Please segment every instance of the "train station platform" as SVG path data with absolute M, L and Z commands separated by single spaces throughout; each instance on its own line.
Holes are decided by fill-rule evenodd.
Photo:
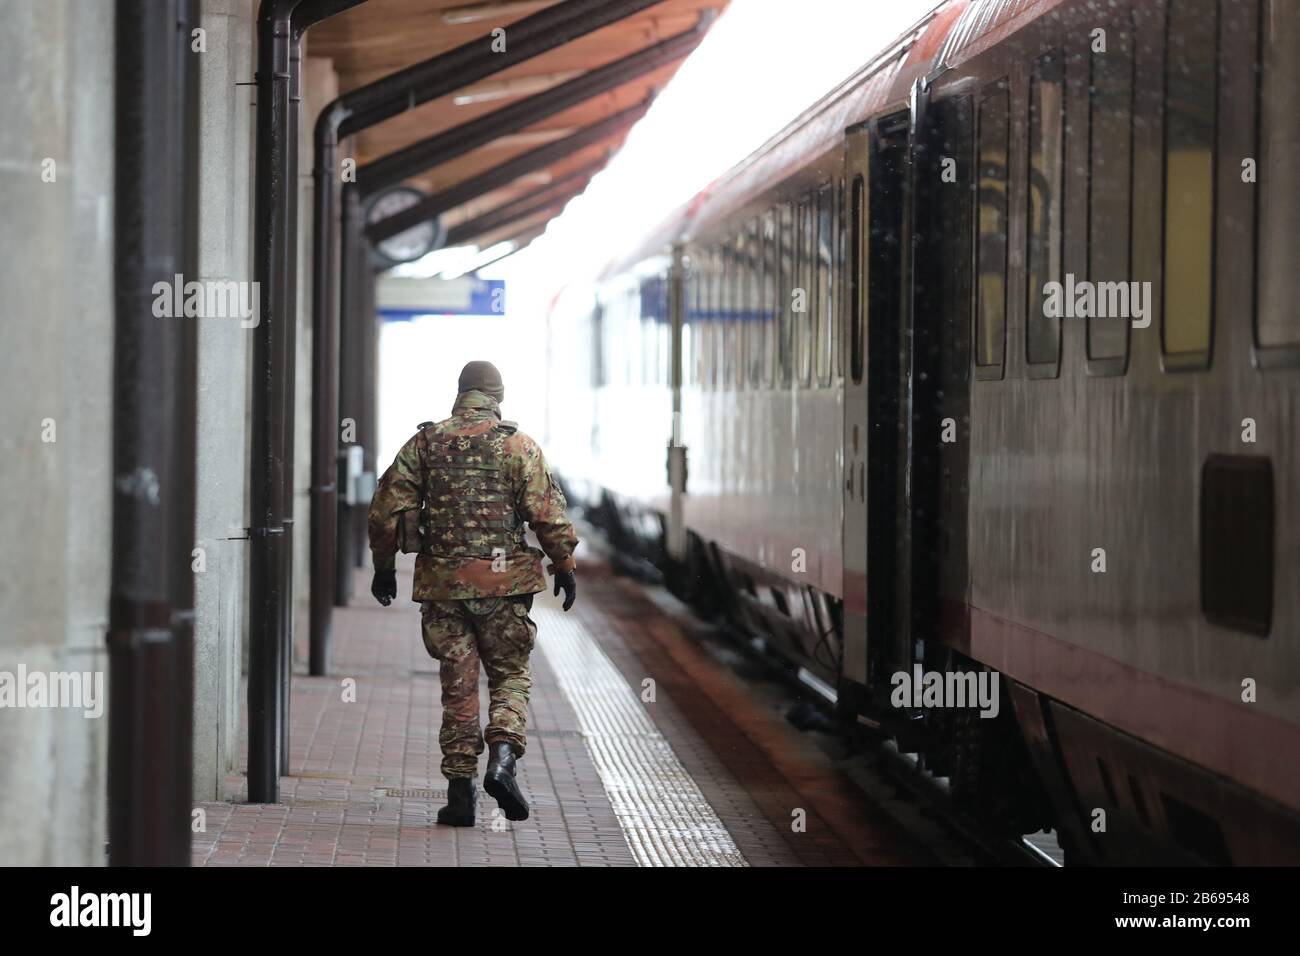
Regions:
M 931 863 L 928 852 L 867 801 L 823 753 L 774 709 L 748 693 L 743 680 L 691 638 L 688 626 L 647 596 L 640 586 L 590 562 L 584 564 L 576 606 L 566 615 L 549 594 L 540 594 L 532 612 L 538 626 L 528 752 L 520 764 L 520 782 L 532 805 L 528 821 L 508 823 L 480 787 L 486 754 L 481 759 L 477 824 L 472 828 L 439 827 L 434 819 L 446 796 L 437 737 L 440 718 L 438 666 L 420 643 L 418 606 L 402 600 L 385 609 L 371 601 L 366 580 L 353 603 L 337 613 L 332 677 L 294 673 L 291 702 L 291 765 L 277 805 L 248 804 L 243 773 L 227 777 L 227 802 L 202 803 L 205 831 L 193 834 L 193 863 L 207 866 L 846 866 Z M 410 567 L 399 569 L 399 594 L 410 594 Z

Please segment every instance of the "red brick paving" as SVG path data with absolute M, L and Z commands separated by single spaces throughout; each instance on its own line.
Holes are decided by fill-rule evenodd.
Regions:
M 434 815 L 445 799 L 437 739 L 440 710 L 437 666 L 420 643 L 418 609 L 405 601 L 386 609 L 369 602 L 368 586 L 362 586 L 356 605 L 335 611 L 332 677 L 293 676 L 291 709 L 291 775 L 281 779 L 281 805 L 247 805 L 244 773 L 227 777 L 227 802 L 200 804 L 206 815 L 206 831 L 193 834 L 193 863 L 208 866 L 629 866 L 635 863 L 581 735 L 578 722 L 542 652 L 533 654 L 534 682 L 527 757 L 519 763 L 521 783 L 534 808 L 528 821 L 507 823 L 480 786 L 478 822 L 474 828 L 437 827 Z M 645 676 L 656 677 L 660 692 L 650 714 L 751 865 L 831 865 L 912 862 L 891 828 L 846 819 L 833 794 L 808 792 L 820 788 L 846 788 L 845 782 L 803 757 L 773 757 L 773 748 L 796 743 L 778 716 L 744 711 L 740 689 L 728 697 L 731 713 L 710 698 L 727 677 L 707 672 L 702 655 L 687 675 L 666 648 L 681 657 L 684 637 L 645 600 L 589 565 L 579 606 L 583 622 L 634 687 Z M 808 810 L 808 832 L 790 831 L 792 807 Z M 343 700 L 345 678 L 355 679 L 355 702 Z M 782 764 L 797 778 L 793 785 L 777 768 Z M 398 586 L 409 594 L 409 577 Z M 702 677 L 707 690 L 691 682 Z

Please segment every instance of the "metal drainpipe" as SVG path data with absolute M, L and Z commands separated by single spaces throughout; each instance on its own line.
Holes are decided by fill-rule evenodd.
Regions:
M 335 298 L 336 253 L 335 176 L 338 160 L 336 101 L 321 111 L 314 128 L 315 160 L 313 169 L 312 284 L 312 408 L 310 526 L 310 615 L 309 674 L 322 677 L 328 670 L 330 612 L 337 586 L 334 580 L 338 513 L 339 343 L 338 308 Z
M 291 642 L 292 590 L 291 568 L 294 318 L 292 314 L 296 229 L 290 219 L 291 197 L 296 187 L 296 170 L 292 167 L 294 128 L 292 57 L 303 33 L 313 24 L 357 4 L 339 0 L 262 0 L 258 15 L 257 136 L 254 231 L 255 279 L 259 285 L 262 313 L 254 339 L 251 489 L 248 718 L 249 728 L 248 774 L 250 802 L 279 802 L 279 774 L 284 764 L 288 733 L 286 711 Z
M 282 607 L 281 641 L 283 646 L 279 689 L 280 709 L 280 773 L 287 775 L 290 771 L 291 682 L 293 663 L 295 609 L 293 599 L 293 535 L 296 524 L 296 491 L 294 484 L 296 449 L 295 433 L 297 334 L 297 256 L 299 140 L 302 94 L 301 62 L 303 37 L 313 25 L 363 3 L 367 0 L 303 0 L 291 15 L 290 70 L 289 126 L 286 136 L 285 180 L 287 184 L 288 232 L 284 250 L 287 282 L 285 391 L 286 403 L 284 412 L 286 475 L 289 487 L 282 517 L 285 539 L 283 578 L 288 596 Z
M 277 685 L 279 738 L 279 772 L 284 776 L 290 774 L 291 684 L 293 661 L 293 629 L 294 607 L 293 595 L 294 493 L 295 440 L 293 411 L 296 404 L 297 274 L 296 266 L 298 187 L 298 128 L 301 93 L 301 59 L 302 33 L 298 21 L 299 7 L 292 16 L 289 49 L 289 100 L 283 168 L 286 189 L 285 240 L 282 246 L 284 275 L 286 284 L 284 322 L 285 345 L 283 368 L 282 415 L 285 490 L 280 517 L 284 540 L 280 573 L 284 586 L 279 633 L 281 643 L 279 680 Z
M 153 16 L 142 16 L 137 0 L 119 0 L 116 6 L 115 97 L 115 291 L 112 571 L 107 641 L 110 667 L 108 824 L 110 865 L 189 865 L 192 792 L 193 666 L 194 435 L 196 327 L 184 314 L 160 319 L 153 316 L 154 284 L 193 274 L 197 244 L 195 228 L 197 154 L 196 67 L 189 53 L 190 30 L 198 20 L 195 0 L 170 0 Z
M 348 182 L 342 188 L 340 276 L 340 313 L 341 343 L 339 369 L 340 416 L 353 422 L 355 433 L 351 443 L 362 449 L 361 471 L 373 473 L 375 468 L 374 423 L 371 392 L 374 376 L 370 372 L 370 365 L 378 360 L 375 354 L 377 330 L 372 327 L 377 319 L 367 320 L 367 296 L 374 284 L 372 245 L 365 239 L 361 192 L 356 183 Z M 355 571 L 366 566 L 368 557 L 367 508 L 361 503 L 349 505 L 345 502 L 341 506 L 337 555 L 335 606 L 346 606 L 355 591 Z
M 492 52 L 488 35 L 344 94 L 320 113 L 315 130 L 315 176 L 318 184 L 324 180 L 337 181 L 339 139 L 502 70 L 662 2 L 658 0 L 566 0 L 509 25 L 507 50 Z M 330 487 L 338 470 L 338 405 L 339 389 L 329 387 L 339 370 L 324 365 L 340 334 L 335 322 L 342 322 L 348 303 L 340 290 L 338 316 L 322 310 L 327 297 L 313 296 L 313 341 L 331 337 L 313 350 L 313 456 L 312 477 L 311 674 L 322 675 L 328 671 L 333 605 L 347 602 L 340 591 L 329 594 L 331 581 L 337 590 L 343 583 L 342 565 L 348 564 L 341 540 L 347 517 L 331 513 L 327 508 L 337 507 L 338 489 Z M 313 289 L 328 289 L 334 284 L 332 245 L 313 243 Z M 326 238 L 325 228 L 333 229 L 333 191 L 319 189 L 314 215 L 314 231 Z M 324 559 L 337 549 L 334 569 Z M 332 531 L 340 536 L 336 542 L 327 542 Z
M 335 422 L 351 419 L 352 443 L 356 440 L 355 432 L 360 424 L 359 397 L 354 369 L 361 345 L 359 325 L 354 322 L 340 323 L 334 325 L 334 331 L 339 337 L 339 360 L 336 367 L 337 381 L 337 404 L 334 410 Z M 341 240 L 339 254 L 339 315 L 357 315 L 357 284 L 355 280 L 360 228 L 356 225 L 360 212 L 355 190 L 344 189 L 340 225 Z M 335 564 L 331 571 L 334 578 L 334 601 L 337 606 L 345 606 L 352 595 L 355 539 L 353 527 L 354 509 L 344 503 L 339 506 L 335 515 L 330 516 L 336 523 L 336 541 Z M 345 475 L 347 457 L 339 452 L 341 439 L 331 432 L 334 454 L 332 461 L 341 482 Z
M 373 248 L 361 232 L 361 212 L 357 218 L 358 237 L 353 270 L 357 321 L 360 328 L 360 362 L 357 372 L 358 443 L 362 449 L 362 474 L 376 475 L 377 453 L 377 373 L 378 321 L 374 309 L 374 296 L 377 273 L 373 258 Z M 351 524 L 354 541 L 352 552 L 356 569 L 363 569 L 369 565 L 368 531 L 368 507 L 360 503 L 354 506 Z
M 248 687 L 248 782 L 250 803 L 273 803 L 279 800 L 280 698 L 284 647 L 281 633 L 285 582 L 283 511 L 285 449 L 283 377 L 287 304 L 284 249 L 286 212 L 284 153 L 288 119 L 291 13 L 300 0 L 263 0 L 258 17 L 255 210 L 254 218 L 255 278 L 260 290 L 261 317 L 255 331 L 253 355 Z

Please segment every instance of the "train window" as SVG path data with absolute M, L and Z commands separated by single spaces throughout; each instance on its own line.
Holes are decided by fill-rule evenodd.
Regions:
M 699 386 L 706 390 L 711 389 L 714 384 L 714 252 L 705 249 L 699 256 Z
M 1131 153 L 1133 82 L 1133 62 L 1130 31 L 1113 29 L 1106 51 L 1094 51 L 1090 57 L 1089 185 L 1088 262 L 1089 279 L 1094 283 L 1127 283 L 1130 279 Z M 1127 366 L 1130 320 L 1124 316 L 1090 317 L 1086 319 L 1087 356 L 1090 374 L 1123 374 Z
M 657 317 L 643 296 L 655 296 L 654 280 L 650 280 L 644 288 L 640 305 L 643 307 L 639 310 L 640 328 L 643 344 L 642 371 L 642 385 L 658 385 L 658 364 Z
M 709 360 L 711 369 L 710 382 L 712 388 L 721 389 L 723 385 L 722 317 L 724 305 L 723 254 L 719 246 L 715 248 L 712 254 L 711 269 L 711 311 L 709 324 L 710 336 Z
M 606 363 L 603 326 L 605 309 L 600 300 L 596 299 L 591 316 L 592 327 L 591 368 L 592 384 L 594 388 L 599 389 L 607 384 Z
M 1001 378 L 1005 354 L 1006 281 L 1007 271 L 1007 225 L 1008 93 L 1005 81 L 1001 81 L 980 101 L 978 117 L 978 221 L 976 321 L 976 369 L 982 378 Z
M 718 297 L 719 309 L 716 327 L 717 331 L 718 379 L 717 385 L 720 390 L 730 388 L 733 380 L 734 372 L 734 364 L 731 351 L 731 341 L 732 335 L 731 322 L 734 306 L 734 283 L 733 249 L 724 243 L 720 248 L 718 262 L 718 276 L 719 288 Z
M 629 340 L 635 343 L 633 359 L 630 369 L 631 384 L 635 386 L 649 384 L 649 361 L 647 356 L 653 344 L 646 329 L 646 323 L 639 307 L 639 289 L 629 289 L 624 294 L 624 304 Z
M 777 290 L 776 313 L 778 325 L 777 332 L 777 358 L 779 373 L 779 383 L 781 387 L 788 387 L 792 379 L 792 329 L 791 292 L 794 285 L 796 237 L 794 208 L 791 203 L 785 202 L 779 207 L 778 242 L 779 281 Z
M 747 291 L 748 255 L 743 232 L 732 240 L 732 271 L 729 289 L 731 300 L 729 327 L 731 331 L 732 371 L 731 386 L 738 389 L 743 388 L 746 380 L 746 364 L 743 316 Z
M 697 338 L 696 331 L 697 327 L 693 322 L 689 324 L 683 322 L 682 329 L 682 352 L 684 368 L 684 377 L 683 387 L 693 387 L 696 383 L 696 358 Z
M 1181 360 L 1174 367 L 1208 365 L 1212 329 L 1214 252 L 1214 153 L 1216 130 L 1217 72 L 1217 0 L 1170 0 L 1167 10 L 1165 81 L 1165 190 L 1162 342 L 1165 354 Z
M 737 295 L 733 318 L 736 323 L 737 371 L 736 387 L 744 387 L 750 378 L 750 364 L 752 348 L 752 330 L 747 320 L 751 282 L 750 277 L 752 266 L 752 248 L 749 226 L 743 226 L 735 241 L 737 270 L 736 281 L 736 289 Z
M 745 334 L 748 370 L 747 375 L 750 387 L 756 387 L 762 382 L 763 340 L 763 328 L 760 318 L 762 271 L 762 248 L 761 223 L 756 218 L 748 227 L 746 239 L 747 243 L 745 262 L 745 293 L 742 317 Z
M 835 193 L 833 185 L 824 185 L 817 193 L 817 245 L 816 260 L 817 300 L 815 353 L 816 376 L 818 384 L 829 387 L 832 371 L 832 346 L 834 330 L 833 311 L 832 279 L 834 255 L 835 223 L 833 214 Z
M 863 371 L 862 344 L 862 329 L 864 284 L 861 280 L 865 263 L 862 253 L 863 224 L 865 217 L 865 183 L 862 175 L 854 177 L 851 188 L 849 280 L 850 320 L 849 362 L 852 384 L 861 384 Z
M 720 376 L 719 389 L 730 389 L 734 380 L 734 331 L 731 319 L 734 308 L 734 278 L 733 249 L 724 244 L 720 255 L 719 334 L 719 345 L 721 349 L 719 368 Z
M 1060 315 L 1047 315 L 1045 286 L 1048 282 L 1062 282 L 1063 199 L 1065 96 L 1064 56 L 1059 49 L 1038 58 L 1034 63 L 1029 90 L 1029 177 L 1027 231 L 1027 265 L 1026 362 L 1032 365 L 1050 365 L 1053 372 L 1058 368 L 1060 353 Z
M 799 204 L 799 227 L 800 233 L 797 256 L 797 289 L 795 318 L 795 338 L 796 372 L 799 384 L 806 386 L 811 382 L 813 339 L 812 321 L 817 309 L 814 267 L 816 248 L 816 225 L 813 198 L 809 196 Z
M 636 316 L 629 306 L 629 297 L 625 291 L 620 296 L 619 308 L 622 319 L 622 334 L 626 343 L 625 385 L 634 386 L 640 383 L 642 363 L 641 353 L 643 348 L 640 326 Z
M 688 254 L 682 275 L 681 298 L 682 307 L 681 326 L 681 388 L 695 384 L 695 344 L 698 340 L 694 330 L 699 328 L 699 279 L 698 264 L 693 254 Z
M 1300 88 L 1300 61 L 1295 54 L 1300 47 L 1300 20 L 1292 9 L 1282 9 L 1288 0 L 1265 0 L 1261 40 L 1262 55 L 1260 156 L 1258 173 L 1260 208 L 1258 243 L 1258 295 L 1256 325 L 1257 344 L 1262 347 L 1300 347 L 1300 313 L 1295 304 L 1300 295 L 1295 260 L 1300 241 L 1300 194 L 1293 168 L 1296 152 L 1300 147 L 1300 112 L 1295 105 L 1295 91 Z
M 773 385 L 776 326 L 775 317 L 775 305 L 777 301 L 777 282 L 778 258 L 776 215 L 774 211 L 767 211 L 762 220 L 762 284 L 759 298 L 758 313 L 762 331 L 762 383 L 766 388 Z
M 659 385 L 672 387 L 672 350 L 671 325 L 665 315 L 657 324 L 658 351 L 659 357 L 658 379 Z
M 844 207 L 846 198 L 843 180 L 837 180 L 835 189 L 833 210 L 835 254 L 832 264 L 832 277 L 831 281 L 832 295 L 835 306 L 831 314 L 833 334 L 831 338 L 832 374 L 836 383 L 842 384 L 846 367 L 843 319 L 841 312 L 843 290 L 847 288 L 843 281 L 847 251 L 846 244 L 846 217 Z

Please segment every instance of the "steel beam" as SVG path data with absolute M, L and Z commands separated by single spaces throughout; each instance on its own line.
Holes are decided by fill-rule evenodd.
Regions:
M 392 152 L 357 169 L 357 186 L 364 197 L 465 154 L 498 138 L 518 131 L 687 56 L 701 41 L 715 13 L 709 9 L 702 14 L 696 27 L 588 72 L 572 80 Z
M 544 210 L 562 206 L 585 189 L 596 169 L 605 163 L 603 159 L 600 164 L 593 164 L 561 178 L 548 186 L 508 202 L 453 227 L 448 230 L 446 244 L 450 246 L 466 244 L 476 238 L 493 232 Z
M 366 228 L 366 236 L 374 244 L 418 225 L 464 203 L 508 184 L 524 175 L 546 167 L 582 149 L 597 143 L 630 127 L 644 115 L 650 104 L 648 100 L 613 114 L 565 138 L 524 153 L 475 176 L 430 196 L 425 199 Z

